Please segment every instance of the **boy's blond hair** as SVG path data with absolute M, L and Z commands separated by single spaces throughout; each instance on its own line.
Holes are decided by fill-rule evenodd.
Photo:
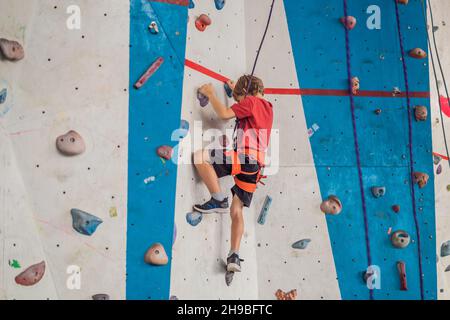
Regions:
M 264 95 L 264 86 L 263 82 L 260 78 L 253 76 L 249 75 L 245 75 L 240 77 L 236 83 L 233 93 L 234 98 L 236 99 L 236 97 L 249 95 L 256 96 L 258 93 Z M 250 83 L 250 88 L 249 85 L 249 81 Z M 247 91 L 248 88 L 248 93 Z

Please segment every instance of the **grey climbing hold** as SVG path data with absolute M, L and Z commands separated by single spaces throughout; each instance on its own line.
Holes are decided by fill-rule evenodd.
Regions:
M 65 155 L 70 156 L 78 155 L 83 153 L 86 149 L 84 141 L 80 134 L 73 130 L 71 130 L 65 134 L 58 136 L 56 140 L 56 146 L 59 152 Z
M 440 250 L 441 257 L 445 257 L 450 255 L 450 241 L 448 241 L 444 242 L 441 246 L 441 252 Z
M 293 244 L 292 243 L 292 248 L 296 249 L 300 249 L 301 250 L 306 249 L 309 244 L 311 241 L 311 239 L 303 239 L 298 241 Z
M 0 104 L 1 104 L 5 103 L 7 96 L 7 89 L 5 88 L 1 90 L 0 93 Z
M 394 247 L 399 248 L 406 248 L 409 244 L 411 240 L 411 239 L 409 235 L 406 231 L 400 230 L 398 230 L 391 235 L 391 242 Z
M 226 1 L 224 0 L 215 0 L 215 5 L 217 10 L 222 10 L 225 5 Z
M 204 95 L 198 90 L 197 93 L 197 98 L 199 101 L 201 107 L 204 107 L 208 105 L 209 101 L 208 97 L 207 97 Z
M 266 221 L 267 216 L 270 206 L 272 202 L 272 198 L 271 197 L 267 195 L 265 199 L 264 203 L 257 221 L 259 224 L 264 225 Z
M 190 212 L 186 214 L 186 221 L 192 226 L 196 226 L 202 221 L 202 217 L 203 217 L 202 213 L 194 211 L 195 212 Z
M 84 235 L 91 236 L 96 230 L 99 225 L 103 222 L 100 218 L 78 209 L 71 209 L 71 213 L 73 222 L 73 228 L 79 233 Z
M 449 272 L 450 270 L 450 265 L 446 267 L 445 272 Z
M 386 188 L 382 186 L 375 186 L 371 188 L 371 191 L 373 195 L 375 198 L 379 198 L 385 195 L 386 193 Z
M 168 262 L 168 257 L 164 248 L 162 244 L 160 243 L 155 243 L 149 248 L 145 254 L 144 259 L 145 262 L 152 265 L 159 266 L 166 265 Z
M 229 83 L 225 83 L 224 86 L 225 91 L 228 97 L 231 98 L 233 97 L 233 91 L 229 85 L 227 84 Z
M 227 286 L 230 286 L 233 280 L 234 274 L 234 272 L 227 271 L 225 274 L 225 281 Z
M 44 275 L 45 271 L 45 261 L 40 262 L 29 267 L 21 273 L 15 277 L 15 282 L 20 285 L 25 286 L 30 286 L 34 285 L 40 281 Z
M 439 164 L 436 170 L 436 174 L 438 175 L 442 173 L 442 166 L 443 165 Z
M 0 41 L 0 51 L 5 59 L 12 61 L 16 61 L 20 60 L 24 58 L 24 50 L 22 46 L 19 42 L 1 38 Z
M 96 294 L 92 296 L 92 299 L 95 300 L 110 300 L 110 298 L 108 294 Z

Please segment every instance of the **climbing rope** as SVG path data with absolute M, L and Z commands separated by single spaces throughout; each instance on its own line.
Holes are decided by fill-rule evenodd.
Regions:
M 441 120 L 441 124 L 446 152 L 447 158 L 450 159 L 449 151 L 447 142 L 446 133 L 443 117 L 442 106 L 440 96 L 440 91 L 438 83 L 438 78 L 435 63 L 433 51 L 430 38 L 428 32 L 427 27 L 428 23 L 425 5 L 423 0 L 421 0 L 422 12 L 424 19 L 425 30 L 427 35 L 427 40 L 430 51 L 430 55 L 437 92 L 439 105 L 440 116 Z M 435 52 L 444 86 L 446 94 L 447 101 L 450 102 L 450 98 L 446 81 L 442 66 L 438 49 L 434 33 L 434 21 L 432 9 L 430 1 L 428 0 L 428 6 L 430 13 L 432 33 Z M 449 159 L 448 163 L 450 168 L 450 161 Z
M 419 264 L 419 272 L 421 300 L 425 299 L 424 298 L 423 277 L 421 248 L 420 231 L 417 215 L 416 204 L 415 190 L 413 181 L 414 165 L 413 151 L 412 122 L 412 115 L 411 108 L 410 93 L 408 79 L 408 74 L 405 57 L 405 53 L 402 33 L 401 30 L 401 24 L 399 10 L 399 6 L 397 1 L 393 0 L 395 4 L 395 8 L 399 41 L 400 45 L 404 78 L 405 82 L 406 97 L 407 101 L 409 141 L 408 145 L 409 149 L 410 161 L 410 187 L 412 199 L 414 221 L 417 237 L 418 256 Z
M 350 45 L 349 30 L 346 28 L 344 28 L 345 32 L 346 52 L 347 66 L 348 86 L 350 101 L 352 120 L 353 132 L 356 156 L 358 173 L 360 190 L 362 205 L 364 221 L 365 233 L 365 237 L 367 257 L 368 266 L 372 266 L 372 261 L 371 257 L 370 246 L 369 232 L 367 212 L 365 197 L 365 193 L 363 183 L 363 178 L 361 166 L 358 137 L 356 125 L 355 106 L 353 90 L 351 65 L 351 56 Z M 347 18 L 348 16 L 348 5 L 347 0 L 343 0 L 344 10 L 344 17 Z M 373 289 L 369 289 L 370 300 L 374 299 L 373 293 Z
M 258 48 L 256 57 L 253 66 L 249 81 L 245 95 L 245 97 L 246 97 L 250 89 L 252 81 L 252 79 L 254 75 L 259 56 L 267 34 L 271 19 L 275 2 L 275 0 L 272 0 L 272 3 L 270 9 L 268 18 L 263 35 L 262 39 Z M 237 136 L 236 132 L 239 125 L 239 119 L 236 118 L 234 131 L 233 135 L 234 149 L 237 149 Z

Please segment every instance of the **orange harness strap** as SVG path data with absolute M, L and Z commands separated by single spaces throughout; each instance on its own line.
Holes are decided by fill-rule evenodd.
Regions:
M 231 175 L 234 177 L 235 183 L 239 188 L 245 191 L 250 193 L 254 193 L 257 187 L 257 183 L 259 182 L 264 185 L 260 180 L 267 177 L 260 174 L 261 169 L 255 172 L 248 172 L 242 171 L 241 164 L 239 157 L 239 153 L 233 150 L 227 151 L 225 153 L 226 156 L 232 157 L 232 170 Z M 236 177 L 240 174 L 249 175 L 253 175 L 257 174 L 257 181 L 254 183 L 244 182 Z M 258 162 L 262 160 L 264 154 L 256 150 L 250 149 L 245 149 L 244 154 L 253 156 L 257 158 Z

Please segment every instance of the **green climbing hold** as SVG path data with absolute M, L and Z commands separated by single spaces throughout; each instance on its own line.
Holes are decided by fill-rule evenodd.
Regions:
M 21 266 L 19 262 L 17 260 L 13 259 L 12 262 L 10 259 L 9 261 L 9 265 L 14 268 L 19 269 L 17 268 L 21 268 Z

